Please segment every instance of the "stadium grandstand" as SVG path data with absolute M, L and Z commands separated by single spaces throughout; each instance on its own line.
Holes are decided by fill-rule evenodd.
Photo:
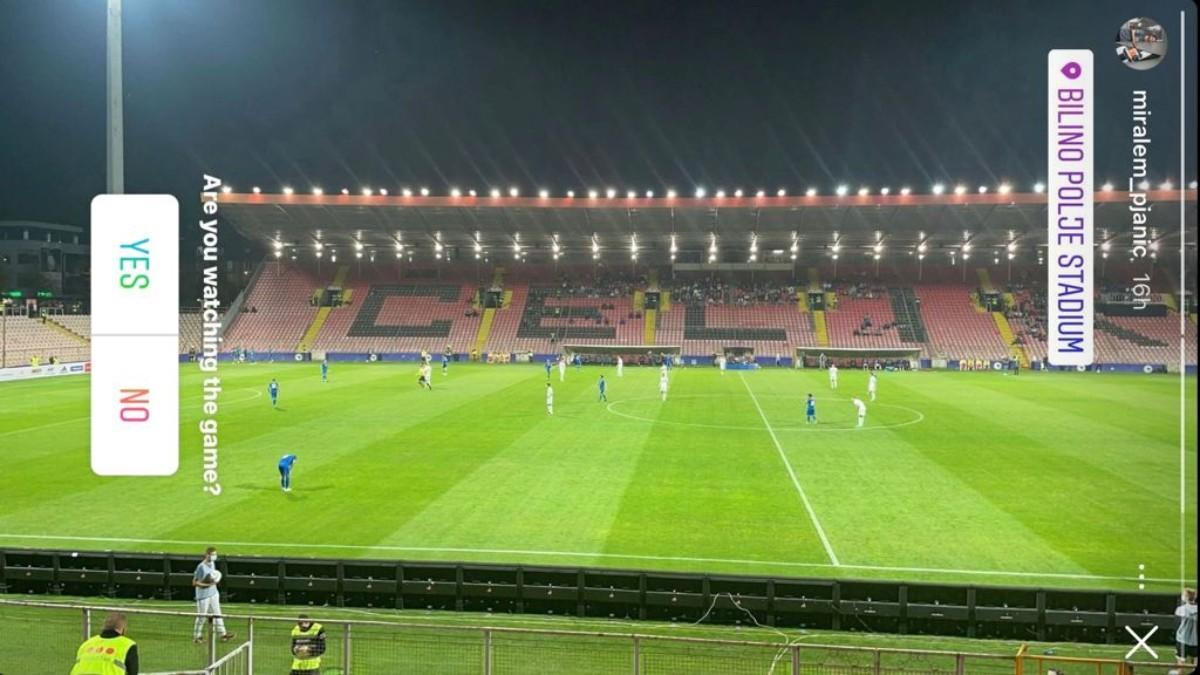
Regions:
M 684 355 L 701 359 L 734 348 L 763 359 L 791 358 L 797 348 L 841 350 L 909 349 L 924 361 L 1016 358 L 1028 367 L 1045 357 L 1044 194 L 1012 192 L 1004 186 L 989 194 L 887 194 L 669 198 L 597 196 L 554 198 L 374 195 L 223 194 L 222 210 L 243 235 L 260 242 L 267 255 L 225 337 L 225 347 L 286 354 L 310 351 L 363 356 L 451 350 L 461 356 L 527 352 L 553 355 L 564 344 L 679 347 Z M 1113 366 L 1195 367 L 1195 309 L 1190 291 L 1174 287 L 1179 232 L 1163 221 L 1149 260 L 1126 258 L 1130 236 L 1115 229 L 1102 233 L 1097 362 Z M 1098 222 L 1115 222 L 1126 193 L 1098 192 Z M 1132 311 L 1131 279 L 1150 275 L 1150 310 Z M 1177 340 L 1180 311 L 1190 316 L 1184 354 Z M 1186 191 L 1188 228 L 1195 229 L 1195 189 Z M 1178 201 L 1179 191 L 1159 191 L 1154 200 Z
M 551 198 L 378 195 L 221 194 L 223 213 L 243 235 L 261 244 L 264 254 L 225 325 L 224 348 L 289 358 L 298 353 L 318 352 L 339 358 L 398 357 L 448 348 L 464 359 L 499 353 L 556 354 L 564 344 L 607 346 L 669 346 L 701 361 L 730 349 L 772 362 L 778 355 L 790 364 L 797 350 L 900 350 L 919 355 L 920 364 L 1013 360 L 1036 368 L 1045 358 L 1045 196 L 1039 192 L 1014 193 L 1003 187 L 989 194 L 888 194 L 667 198 L 615 197 Z M 1105 366 L 1170 370 L 1197 365 L 1194 292 L 1176 287 L 1179 231 L 1163 220 L 1147 260 L 1128 258 L 1129 233 L 1104 229 L 1097 295 L 1097 363 Z M 61 306 L 34 312 L 12 302 L 7 309 L 5 363 L 87 360 L 89 318 Z M 187 355 L 200 345 L 198 313 L 184 309 L 180 319 L 180 354 Z M 1097 192 L 1097 222 L 1114 222 L 1127 194 Z M 1149 275 L 1148 309 L 1134 310 L 1133 278 Z M 1188 241 L 1195 241 L 1196 190 L 1185 190 Z M 1188 317 L 1183 354 L 1178 339 L 1180 312 Z M 1152 192 L 1155 200 L 1178 201 L 1180 191 Z

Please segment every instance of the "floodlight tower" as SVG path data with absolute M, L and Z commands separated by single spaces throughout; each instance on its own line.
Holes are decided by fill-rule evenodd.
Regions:
M 107 128 L 107 172 L 106 191 L 111 194 L 120 194 L 124 192 L 123 159 L 123 112 L 122 63 L 122 18 L 121 0 L 107 0 L 107 102 L 106 106 Z

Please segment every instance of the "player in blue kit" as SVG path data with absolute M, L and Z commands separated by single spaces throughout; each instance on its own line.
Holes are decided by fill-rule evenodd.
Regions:
M 328 383 L 328 361 L 326 357 L 321 363 L 321 374 L 323 383 Z
M 441 369 L 444 377 L 448 374 L 448 368 L 450 360 L 451 352 L 448 346 L 446 350 L 442 355 L 441 362 Z
M 284 492 L 291 492 L 291 473 L 293 466 L 297 459 L 296 454 L 287 454 L 282 457 L 278 463 L 278 467 L 280 475 L 281 487 Z
M 548 381 L 551 378 L 553 366 L 551 358 L 547 358 L 545 362 L 545 370 Z
M 810 393 L 807 398 L 806 405 L 806 423 L 817 423 L 816 414 L 815 401 L 812 394 Z
M 605 379 L 603 375 L 601 375 L 598 382 L 599 396 L 599 401 L 607 402 L 606 391 L 606 383 Z
M 273 378 L 268 386 L 268 393 L 271 399 L 272 406 L 276 408 L 279 389 L 278 382 Z

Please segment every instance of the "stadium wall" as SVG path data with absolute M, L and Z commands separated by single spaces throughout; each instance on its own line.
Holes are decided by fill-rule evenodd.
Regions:
M 1125 625 L 1143 631 L 1158 625 L 1152 643 L 1169 644 L 1174 633 L 1176 596 L 1170 594 L 796 578 L 739 576 L 560 567 L 419 562 L 384 560 L 241 557 L 222 557 L 222 599 L 229 602 L 283 605 L 382 608 L 553 615 L 728 624 L 745 623 L 747 610 L 767 626 L 998 639 L 1106 643 L 1125 640 Z M 0 594 L 102 596 L 107 598 L 190 600 L 196 557 L 161 553 L 91 552 L 0 548 Z

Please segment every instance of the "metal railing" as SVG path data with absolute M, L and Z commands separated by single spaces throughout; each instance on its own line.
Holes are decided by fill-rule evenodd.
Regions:
M 312 617 L 326 628 L 326 650 L 322 658 L 322 673 L 479 673 L 486 675 L 517 673 L 629 673 L 637 675 L 753 673 L 775 675 L 828 674 L 1041 675 L 1049 672 L 1092 673 L 1099 675 L 1165 674 L 1176 667 L 1167 663 L 1131 663 L 1118 660 L 1073 658 L 1028 654 L 1026 650 L 1010 655 L 812 644 L 780 632 L 778 641 L 727 640 L 691 637 L 480 626 L 450 626 L 401 621 L 322 619 L 314 612 Z M 224 614 L 226 628 L 238 635 L 237 646 L 219 641 L 208 625 L 200 645 L 191 641 L 195 613 L 137 608 L 26 602 L 0 600 L 0 635 L 26 635 L 16 649 L 0 651 L 0 673 L 57 673 L 67 669 L 80 642 L 93 633 L 107 612 L 118 611 L 129 617 L 129 636 L 138 642 L 141 663 L 145 672 L 205 675 L 251 675 L 255 672 L 286 672 L 291 666 L 291 632 L 295 617 Z

